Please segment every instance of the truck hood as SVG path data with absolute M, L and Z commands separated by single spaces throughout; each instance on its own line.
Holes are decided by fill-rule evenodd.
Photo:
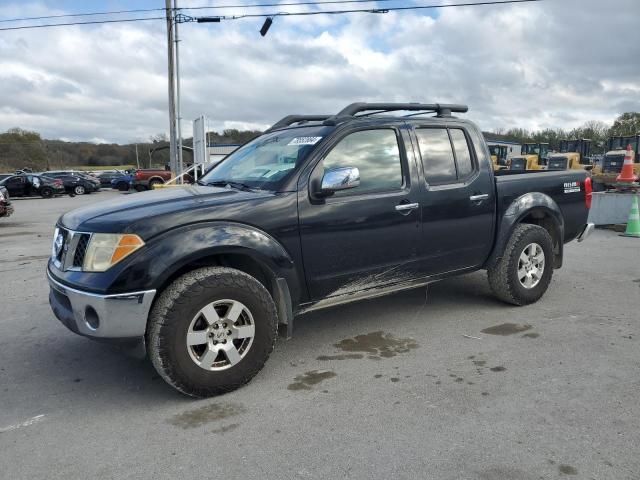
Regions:
M 71 211 L 63 215 L 58 222 L 61 226 L 75 231 L 107 233 L 136 233 L 146 240 L 156 234 L 181 225 L 206 221 L 234 220 L 234 214 L 238 211 L 236 207 L 238 203 L 249 208 L 276 196 L 274 192 L 260 191 L 243 191 L 217 187 L 194 186 L 168 188 L 126 195 Z

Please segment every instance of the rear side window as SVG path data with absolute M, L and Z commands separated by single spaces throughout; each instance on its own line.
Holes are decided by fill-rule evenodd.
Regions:
M 458 179 L 463 179 L 469 176 L 473 171 L 473 166 L 472 159 L 464 132 L 460 129 L 451 129 L 449 130 L 455 153 L 458 172 Z
M 453 183 L 457 181 L 457 176 L 454 155 L 448 133 L 446 129 L 430 128 L 416 129 L 421 155 L 426 178 L 428 183 L 435 184 Z
M 376 129 L 355 132 L 344 137 L 328 154 L 324 159 L 322 164 L 325 172 L 330 169 L 342 167 L 357 167 L 360 172 L 360 185 L 356 188 L 336 192 L 334 196 L 341 196 L 356 195 L 370 192 L 399 190 L 402 186 L 403 180 L 399 148 L 396 132 L 390 129 Z
M 421 128 L 416 131 L 426 179 L 429 184 L 435 185 L 459 182 L 470 176 L 475 170 L 474 162 L 465 133 L 462 129 L 430 128 Z

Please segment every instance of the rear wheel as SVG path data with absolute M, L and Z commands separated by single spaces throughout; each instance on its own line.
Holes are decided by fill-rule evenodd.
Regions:
M 263 285 L 250 275 L 234 269 L 221 267 L 208 267 L 192 271 L 175 280 L 159 297 L 150 314 L 147 332 L 147 349 L 153 365 L 165 381 L 182 393 L 196 397 L 206 397 L 234 390 L 251 380 L 263 366 L 273 349 L 277 334 L 277 317 L 275 305 L 270 295 Z
M 129 184 L 125 182 L 120 182 L 116 184 L 118 191 L 128 191 L 129 189 Z
M 502 258 L 488 269 L 488 278 L 492 290 L 499 299 L 515 305 L 523 305 L 535 302 L 545 293 L 551 280 L 553 269 L 553 241 L 547 230 L 537 225 L 521 224 L 516 227 L 505 248 Z
M 48 187 L 42 187 L 40 191 L 40 195 L 44 198 L 52 198 L 54 194 L 54 192 L 52 188 Z
M 155 186 L 163 183 L 163 182 L 157 179 L 153 179 L 149 181 L 149 189 L 154 189 Z
M 81 185 L 76 185 L 74 188 L 74 193 L 77 195 L 82 195 L 86 193 L 85 187 Z
M 133 188 L 138 192 L 142 192 L 147 190 L 147 187 L 146 187 L 142 185 L 137 185 Z

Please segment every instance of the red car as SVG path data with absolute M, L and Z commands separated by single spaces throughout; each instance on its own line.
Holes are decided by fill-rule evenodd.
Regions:
M 138 191 L 141 191 L 153 189 L 153 185 L 162 184 L 170 180 L 172 177 L 171 171 L 162 169 L 139 169 L 134 172 L 132 176 L 131 187 Z

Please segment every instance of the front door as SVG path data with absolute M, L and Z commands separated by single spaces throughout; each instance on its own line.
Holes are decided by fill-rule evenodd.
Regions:
M 10 196 L 21 196 L 25 194 L 25 188 L 26 184 L 25 177 L 21 176 L 15 176 L 7 179 L 4 184 L 8 191 Z
M 493 179 L 487 167 L 490 163 L 478 132 L 461 126 L 437 127 L 432 126 L 418 127 L 414 130 L 424 175 L 425 188 L 420 198 L 422 218 L 421 264 L 425 275 L 433 275 L 482 265 L 492 250 L 494 234 L 494 222 L 496 205 Z
M 415 178 L 416 163 L 412 154 L 409 163 L 404 146 L 403 135 L 408 139 L 408 132 L 400 126 L 396 128 L 383 128 L 347 131 L 320 153 L 320 158 L 307 179 L 302 179 L 298 197 L 300 230 L 305 272 L 311 298 L 317 300 L 327 297 L 342 295 L 400 282 L 413 276 L 420 238 L 420 214 L 417 187 L 411 184 L 410 177 Z M 360 174 L 360 185 L 351 189 L 339 191 L 327 198 L 314 198 L 312 185 L 320 181 L 325 171 L 339 167 L 358 167 Z

